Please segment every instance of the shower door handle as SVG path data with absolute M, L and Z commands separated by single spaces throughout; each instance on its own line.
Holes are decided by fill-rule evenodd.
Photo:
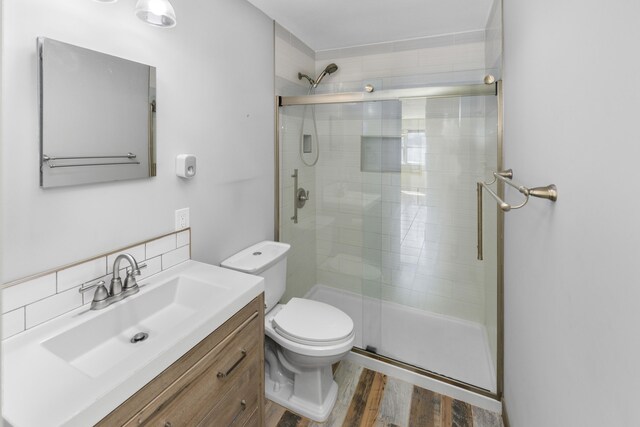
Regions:
M 477 184 L 477 260 L 483 261 L 483 210 L 482 189 L 482 185 L 479 181 Z
M 294 169 L 294 173 L 290 176 L 295 179 L 294 180 L 294 184 L 293 188 L 294 194 L 294 215 L 290 219 L 294 221 L 294 225 L 298 223 L 298 199 L 297 201 L 298 195 L 298 169 Z

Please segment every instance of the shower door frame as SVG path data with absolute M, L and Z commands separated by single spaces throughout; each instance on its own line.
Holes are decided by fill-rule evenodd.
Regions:
M 280 130 L 279 109 L 284 106 L 356 103 L 414 98 L 442 98 L 472 96 L 497 96 L 497 170 L 504 170 L 503 153 L 503 96 L 502 81 L 498 79 L 495 83 L 487 84 L 435 86 L 377 91 L 372 93 L 360 92 L 353 92 L 298 96 L 275 96 L 274 129 L 274 240 L 280 241 Z M 353 352 L 463 389 L 500 401 L 503 397 L 504 369 L 504 213 L 496 206 L 497 229 L 497 342 L 496 393 L 491 391 L 394 359 L 367 351 L 356 347 L 352 348 Z M 500 197 L 504 199 L 504 183 L 498 182 L 497 192 Z

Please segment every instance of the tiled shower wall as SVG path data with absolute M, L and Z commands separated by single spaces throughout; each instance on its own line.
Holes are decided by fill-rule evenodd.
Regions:
M 406 111 L 417 108 L 406 103 L 389 102 L 351 106 L 324 106 L 319 117 L 320 136 L 329 142 L 324 147 L 316 172 L 319 221 L 317 231 L 317 278 L 319 283 L 433 312 L 484 323 L 484 264 L 476 260 L 475 183 L 482 179 L 485 167 L 485 107 L 483 98 L 421 100 L 422 117 L 408 117 Z M 403 166 L 402 172 L 366 173 L 360 170 L 361 136 L 399 136 L 408 131 L 423 131 L 426 136 L 425 164 L 415 168 Z
M 425 105 L 422 119 L 403 120 L 401 102 L 315 106 L 320 143 L 320 160 L 315 168 L 303 167 L 298 154 L 303 107 L 281 108 L 281 148 L 283 163 L 281 169 L 281 240 L 292 243 L 294 259 L 290 258 L 287 297 L 302 296 L 315 282 L 431 311 L 490 325 L 487 310 L 484 264 L 475 261 L 475 182 L 484 177 L 487 155 L 493 152 L 485 143 L 485 106 L 483 98 L 460 100 L 431 100 Z M 335 62 L 340 69 L 325 79 L 316 92 L 360 91 L 366 83 L 374 84 L 376 90 L 450 83 L 479 83 L 486 73 L 485 60 L 500 49 L 485 43 L 486 34 L 497 21 L 495 7 L 485 30 L 400 42 L 316 52 L 314 78 L 328 63 Z M 425 168 L 419 174 L 404 172 L 367 173 L 360 170 L 362 136 L 400 136 L 404 131 L 424 129 L 428 138 Z M 276 28 L 276 55 L 281 52 L 283 60 L 276 59 L 277 84 L 281 94 L 305 94 L 308 86 L 297 81 L 297 71 L 307 72 L 313 54 L 295 36 Z M 311 190 L 311 202 L 300 212 L 301 223 L 295 226 L 286 222 L 292 214 L 293 191 L 291 173 L 294 168 L 299 168 L 301 186 Z M 304 125 L 309 123 L 309 107 Z M 312 242 L 317 243 L 314 251 L 309 247 Z
M 486 35 L 485 46 L 485 55 L 486 73 L 494 75 L 497 79 L 501 79 L 502 75 L 502 40 L 503 36 L 502 29 L 502 0 L 494 0 L 487 22 L 485 31 Z
M 365 84 L 370 83 L 378 89 L 385 89 L 456 83 L 478 83 L 483 80 L 485 73 L 485 30 L 475 31 L 365 46 L 316 52 L 316 73 L 320 72 L 328 63 L 335 62 L 339 68 L 337 72 L 325 78 L 318 89 L 327 92 L 361 91 Z
M 422 117 L 407 116 L 403 111 L 412 107 L 398 102 L 324 106 L 318 108 L 320 137 L 325 141 L 316 174 L 319 218 L 317 236 L 317 278 L 319 283 L 430 311 L 485 324 L 484 265 L 475 260 L 475 182 L 482 178 L 485 168 L 485 106 L 482 97 L 444 100 L 428 100 L 422 108 Z M 324 91 L 360 90 L 364 84 L 371 83 L 379 89 L 457 82 L 481 82 L 485 72 L 485 54 L 484 31 L 480 31 L 360 48 L 351 48 L 316 53 L 317 73 L 332 61 L 339 65 L 339 71 L 325 79 Z M 427 139 L 425 163 L 420 171 L 403 168 L 402 172 L 371 173 L 360 170 L 362 136 L 399 136 L 409 130 L 425 131 Z
M 280 241 L 291 243 L 291 250 L 288 255 L 287 272 L 287 287 L 282 302 L 286 302 L 292 297 L 305 295 L 316 283 L 315 255 L 316 251 L 316 169 L 305 165 L 300 159 L 299 144 L 303 122 L 303 113 L 306 113 L 304 133 L 311 134 L 311 109 L 285 107 L 280 109 L 280 211 Z M 315 53 L 301 41 L 276 23 L 275 33 L 276 75 L 276 94 L 281 95 L 306 95 L 309 88 L 307 80 L 298 80 L 298 71 L 313 76 L 315 65 Z M 310 199 L 303 209 L 298 210 L 298 224 L 289 219 L 294 215 L 294 179 L 291 175 L 298 169 L 298 186 L 309 191 Z M 317 146 L 314 142 L 314 152 L 304 155 L 307 163 L 311 163 L 315 158 Z
M 146 267 L 141 270 L 141 275 L 137 280 L 141 280 L 190 259 L 191 230 L 187 229 L 156 238 L 147 242 L 116 250 L 108 254 L 68 267 L 59 268 L 33 279 L 20 280 L 6 284 L 2 290 L 2 339 L 15 335 L 65 313 L 90 303 L 93 297 L 93 292 L 89 291 L 83 294 L 79 293 L 79 288 L 89 286 L 101 280 L 108 286 L 111 277 L 114 260 L 120 253 L 128 253 L 134 256 L 139 265 L 145 263 Z M 125 278 L 125 269 L 128 263 L 124 262 L 119 276 Z

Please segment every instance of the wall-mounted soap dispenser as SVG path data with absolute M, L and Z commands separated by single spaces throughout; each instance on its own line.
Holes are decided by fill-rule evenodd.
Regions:
M 179 154 L 176 159 L 176 175 L 180 177 L 189 179 L 194 177 L 196 173 L 196 159 L 195 155 L 191 154 Z

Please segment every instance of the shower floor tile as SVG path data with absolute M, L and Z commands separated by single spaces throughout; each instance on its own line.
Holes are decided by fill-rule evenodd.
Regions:
M 265 427 L 334 427 L 359 426 L 363 427 L 384 426 L 407 427 L 448 427 L 452 426 L 485 427 L 503 427 L 501 415 L 471 405 L 368 369 L 344 359 L 335 370 L 334 376 L 339 388 L 337 402 L 326 423 L 317 423 L 294 413 L 267 399 L 265 407 Z

